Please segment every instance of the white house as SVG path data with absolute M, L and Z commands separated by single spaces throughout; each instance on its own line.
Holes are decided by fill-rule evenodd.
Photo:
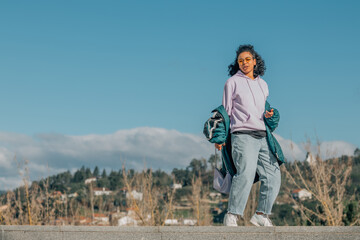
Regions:
M 133 199 L 137 200 L 141 201 L 143 198 L 143 193 L 139 192 L 138 192 L 135 190 L 134 189 L 131 193 L 127 192 L 126 194 L 126 198 L 128 199 L 135 198 Z
M 171 188 L 174 189 L 181 189 L 182 188 L 182 184 L 181 184 L 176 183 L 172 185 Z
M 104 214 L 99 213 L 95 213 L 94 216 L 94 220 L 99 221 L 97 222 L 109 223 L 109 217 Z
M 196 225 L 197 221 L 198 220 L 192 219 L 184 219 L 183 221 L 183 225 L 193 226 Z
M 105 195 L 109 195 L 113 192 L 108 189 L 103 187 L 104 188 L 95 188 L 94 187 L 93 192 L 95 196 Z
M 69 199 L 70 198 L 78 197 L 78 193 L 74 192 L 76 193 L 69 194 L 67 195 Z
M 127 216 L 120 218 L 118 221 L 118 226 L 137 226 L 137 221 L 134 219 L 128 216 Z
M 179 223 L 177 219 L 166 219 L 165 221 L 165 225 L 178 225 Z
M 292 195 L 294 199 L 299 199 L 301 200 L 310 199 L 312 198 L 312 194 L 308 191 L 305 189 L 296 189 L 292 191 Z
M 310 152 L 308 152 L 306 158 L 306 160 L 305 161 L 309 163 L 311 165 L 312 165 L 316 164 L 316 160 Z
M 96 182 L 97 180 L 97 178 L 95 177 L 91 177 L 93 178 L 88 178 L 85 180 L 85 184 L 90 184 L 92 182 Z
M 213 199 L 217 199 L 221 197 L 221 193 L 215 192 L 210 192 L 209 195 L 210 198 Z

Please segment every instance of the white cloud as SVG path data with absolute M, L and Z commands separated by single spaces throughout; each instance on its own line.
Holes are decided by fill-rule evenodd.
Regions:
M 145 165 L 154 169 L 160 169 L 170 171 L 175 167 L 180 168 L 186 167 L 193 158 L 208 158 L 213 152 L 214 147 L 203 137 L 179 132 L 175 130 L 169 130 L 158 128 L 151 128 L 145 127 L 126 130 L 121 130 L 112 134 L 100 135 L 69 136 L 57 134 L 41 134 L 31 137 L 25 135 L 8 133 L 0 133 L 0 163 L 4 166 L 0 170 L 0 175 L 4 178 L 0 179 L 1 189 L 7 189 L 14 186 L 22 182 L 17 166 L 14 160 L 15 153 L 18 161 L 22 163 L 25 159 L 29 161 L 29 165 L 30 178 L 33 180 L 70 169 L 77 169 L 84 165 L 93 169 L 96 165 L 102 168 L 118 170 L 125 161 L 127 168 L 143 169 Z
M 319 146 L 313 143 L 296 143 L 288 139 L 284 139 L 280 136 L 275 134 L 276 138 L 280 144 L 287 161 L 292 161 L 296 160 L 301 161 L 305 160 L 306 154 L 309 150 L 313 155 L 320 155 L 322 159 L 326 160 L 327 159 L 337 157 L 344 155 L 353 156 L 356 146 L 352 144 L 342 141 L 328 141 L 320 142 Z
M 205 137 L 176 131 L 157 128 L 142 127 L 133 129 L 118 131 L 112 134 L 100 135 L 69 136 L 58 134 L 40 134 L 32 137 L 26 135 L 11 133 L 0 133 L 0 163 L 2 167 L 0 171 L 0 189 L 11 189 L 23 182 L 14 159 L 14 154 L 19 161 L 28 160 L 29 171 L 31 180 L 35 180 L 50 175 L 68 170 L 72 172 L 82 166 L 93 168 L 97 165 L 101 168 L 119 170 L 125 160 L 127 168 L 143 169 L 145 164 L 149 168 L 171 171 L 174 167 L 185 168 L 193 158 L 207 158 L 214 153 L 214 146 L 207 141 Z M 306 152 L 303 144 L 298 144 L 277 135 L 278 140 L 282 147 L 286 158 L 290 160 L 296 159 L 304 160 Z M 324 142 L 321 146 L 321 153 L 330 152 L 326 149 L 336 150 L 337 155 L 347 154 L 352 155 L 356 147 L 348 143 L 336 141 L 338 142 Z

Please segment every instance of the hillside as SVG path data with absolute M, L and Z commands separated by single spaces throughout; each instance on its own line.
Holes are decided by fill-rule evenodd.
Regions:
M 73 225 L 120 225 L 127 219 L 124 225 L 138 224 L 143 225 L 216 225 L 222 223 L 222 219 L 227 207 L 227 195 L 219 194 L 212 189 L 212 178 L 214 166 L 219 165 L 219 156 L 212 155 L 208 160 L 202 159 L 193 159 L 185 169 L 173 169 L 171 174 L 158 170 L 153 171 L 149 169 L 139 172 L 132 169 L 124 169 L 114 170 L 109 173 L 96 167 L 92 170 L 84 166 L 73 174 L 68 171 L 39 180 L 9 192 L 1 193 L 0 219 L 2 224 L 29 224 L 54 225 L 58 224 Z M 360 155 L 352 158 L 345 156 L 324 161 L 317 159 L 317 166 L 306 161 L 282 164 L 282 185 L 276 203 L 273 208 L 272 220 L 277 225 L 359 225 L 360 177 Z M 247 221 L 256 209 L 256 200 L 259 189 L 259 182 L 253 188 L 248 203 L 243 224 L 248 225 Z M 322 201 L 320 196 L 324 194 L 315 190 L 324 188 L 328 194 Z M 322 173 L 325 179 L 319 179 L 322 184 L 316 185 L 317 180 Z M 329 178 L 325 172 L 313 172 L 318 170 L 328 171 Z M 328 201 L 327 206 L 321 203 Z M 333 205 L 336 201 L 342 204 Z M 342 194 L 340 199 L 336 196 Z M 330 219 L 341 219 L 336 221 Z

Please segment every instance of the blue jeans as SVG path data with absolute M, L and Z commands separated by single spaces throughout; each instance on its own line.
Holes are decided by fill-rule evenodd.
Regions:
M 228 207 L 228 212 L 234 214 L 243 216 L 246 205 L 253 183 L 256 173 L 258 173 L 260 182 L 261 182 L 259 199 L 257 211 L 266 214 L 271 214 L 271 209 L 280 189 L 281 179 L 280 169 L 277 160 L 269 150 L 266 138 L 257 139 L 247 134 L 231 134 L 232 150 L 232 157 L 237 171 L 232 180 L 232 184 L 230 192 Z

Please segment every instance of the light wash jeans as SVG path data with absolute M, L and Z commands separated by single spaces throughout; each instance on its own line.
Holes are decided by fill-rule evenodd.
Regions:
M 277 160 L 269 150 L 266 138 L 257 139 L 247 134 L 231 134 L 232 150 L 232 157 L 237 170 L 237 174 L 233 176 L 228 205 L 228 212 L 234 214 L 243 216 L 246 205 L 253 183 L 257 171 L 259 178 L 261 182 L 258 206 L 256 211 L 266 214 L 271 214 L 271 209 L 280 189 L 281 179 L 280 169 Z

